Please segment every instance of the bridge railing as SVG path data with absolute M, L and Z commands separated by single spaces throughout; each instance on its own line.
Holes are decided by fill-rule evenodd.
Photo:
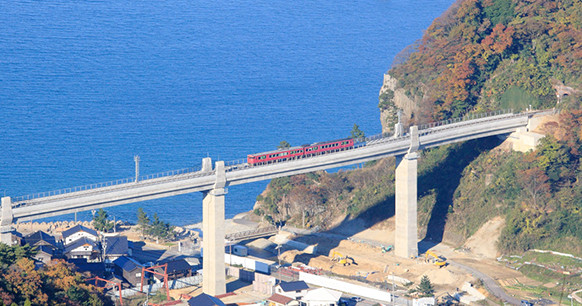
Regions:
M 13 202 L 18 202 L 27 201 L 39 198 L 49 197 L 68 194 L 76 192 L 87 191 L 106 187 L 117 186 L 132 183 L 136 183 L 136 178 L 132 176 L 131 178 L 127 178 L 104 182 L 85 185 L 38 193 L 15 197 Z M 189 167 L 191 168 L 186 168 L 162 172 L 140 176 L 137 181 L 139 182 L 185 174 L 195 173 L 200 171 L 202 167 Z
M 420 136 L 432 133 L 444 127 L 449 126 L 456 123 L 466 122 L 474 120 L 481 119 L 503 115 L 514 114 L 512 109 L 507 110 L 502 110 L 490 112 L 480 113 L 476 113 L 468 114 L 464 116 L 450 119 L 426 124 L 419 125 L 418 129 Z
M 230 172 L 243 169 L 248 168 L 247 161 L 246 157 L 242 159 L 233 160 L 229 161 L 225 161 L 225 170 L 226 172 Z

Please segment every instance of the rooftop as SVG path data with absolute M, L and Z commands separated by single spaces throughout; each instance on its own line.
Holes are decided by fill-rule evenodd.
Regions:
M 279 285 L 284 292 L 287 292 L 301 290 L 309 289 L 309 286 L 303 281 L 294 281 L 292 282 L 281 282 Z
M 63 239 L 65 239 L 75 233 L 80 232 L 86 232 L 96 237 L 98 237 L 98 233 L 94 230 L 81 225 L 77 225 L 75 226 L 62 232 Z

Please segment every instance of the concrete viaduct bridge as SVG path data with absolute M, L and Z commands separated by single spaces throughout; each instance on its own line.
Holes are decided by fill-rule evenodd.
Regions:
M 241 184 L 350 165 L 396 155 L 396 207 L 395 211 L 396 221 L 395 254 L 407 258 L 418 255 L 417 240 L 417 168 L 418 150 L 495 135 L 509 134 L 521 128 L 526 128 L 532 118 L 552 111 L 516 113 L 505 111 L 470 116 L 421 126 L 412 126 L 407 134 L 399 123 L 395 125 L 395 135 L 380 135 L 369 137 L 357 144 L 353 149 L 307 158 L 251 167 L 244 161 L 230 162 L 216 161 L 213 168 L 211 158 L 204 158 L 200 169 L 186 169 L 142 177 L 78 187 L 13 198 L 4 196 L 1 200 L 0 237 L 2 242 L 10 243 L 13 223 L 154 199 L 195 192 L 203 192 L 203 230 L 204 236 L 203 289 L 206 294 L 217 295 L 226 293 L 224 257 L 225 233 L 224 229 L 225 201 L 228 186 Z

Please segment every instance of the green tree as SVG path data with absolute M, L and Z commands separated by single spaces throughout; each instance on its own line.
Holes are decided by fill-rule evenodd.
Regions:
M 279 145 L 278 144 L 277 149 L 281 150 L 290 148 L 291 147 L 290 143 L 286 142 L 288 141 L 282 140 L 284 141 L 281 141 Z
M 27 258 L 31 259 L 38 252 L 29 245 L 21 246 L 10 246 L 6 244 L 0 243 L 0 270 L 6 268 L 14 263 L 18 260 L 22 258 Z
M 365 138 L 365 133 L 361 130 L 357 124 L 354 124 L 353 128 L 352 129 L 351 134 L 349 138 L 357 139 L 361 139 Z
M 434 288 L 429 279 L 427 275 L 423 275 L 419 284 L 416 289 L 419 293 L 421 297 L 427 297 L 432 296 L 434 292 Z
M 112 221 L 108 220 L 108 215 L 106 211 L 102 209 L 99 209 L 97 213 L 93 218 L 93 225 L 97 231 L 108 232 L 112 230 L 114 225 Z
M 143 208 L 139 207 L 137 215 L 138 219 L 138 225 L 142 233 L 142 235 L 144 235 L 148 233 L 150 225 L 150 220 L 149 218 L 143 209 Z
M 156 238 L 166 240 L 170 240 L 174 238 L 175 237 L 174 232 L 174 226 L 172 226 L 168 223 L 161 221 L 158 216 L 157 213 L 154 213 L 152 223 L 150 228 L 149 229 L 149 235 L 150 235 Z

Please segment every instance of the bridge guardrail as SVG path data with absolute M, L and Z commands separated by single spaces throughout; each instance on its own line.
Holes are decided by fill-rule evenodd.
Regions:
M 102 188 L 122 185 L 130 183 L 136 183 L 136 178 L 132 176 L 131 178 L 127 178 L 104 182 L 85 185 L 38 193 L 14 197 L 14 203 L 19 202 L 37 199 L 38 198 L 50 197 L 54 196 L 70 194 L 75 192 L 86 191 Z M 186 168 L 162 172 L 140 176 L 137 181 L 138 182 L 142 182 L 155 179 L 173 176 L 198 172 L 201 170 L 201 167 L 189 167 L 191 168 Z

